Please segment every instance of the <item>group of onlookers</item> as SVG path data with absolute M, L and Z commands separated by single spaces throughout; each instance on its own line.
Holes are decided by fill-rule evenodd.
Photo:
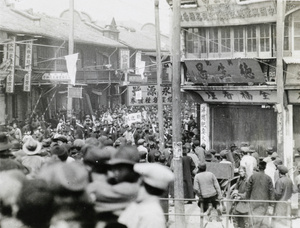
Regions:
M 13 122 L 5 131 L 0 133 L 0 228 L 28 226 L 34 228 L 58 227 L 98 227 L 166 227 L 166 217 L 163 213 L 168 213 L 168 201 L 159 201 L 159 198 L 174 198 L 173 174 L 174 168 L 173 154 L 171 116 L 167 109 L 164 112 L 165 121 L 164 130 L 164 148 L 160 147 L 160 137 L 155 109 L 127 109 L 123 107 L 115 110 L 106 110 L 94 116 L 86 115 L 82 122 L 75 117 L 69 119 L 61 118 L 56 122 L 51 124 L 34 115 L 19 129 L 18 122 Z M 182 154 L 183 182 L 185 203 L 191 204 L 196 196 L 200 208 L 210 218 L 214 207 L 218 213 L 217 220 L 221 221 L 223 199 L 226 195 L 223 183 L 211 169 L 213 163 L 219 163 L 221 167 L 230 167 L 226 169 L 236 181 L 230 197 L 235 201 L 231 204 L 231 214 L 238 215 L 233 222 L 238 228 L 271 226 L 269 220 L 258 216 L 269 215 L 287 216 L 287 206 L 285 202 L 291 198 L 293 192 L 300 191 L 300 175 L 295 178 L 295 185 L 289 177 L 289 171 L 273 148 L 266 148 L 267 157 L 260 157 L 253 146 L 242 142 L 239 147 L 232 143 L 227 149 L 219 151 L 212 149 L 207 150 L 206 145 L 200 143 L 197 125 L 192 115 L 183 112 L 182 131 Z M 128 123 L 125 117 L 128 113 L 133 113 L 141 111 L 142 122 Z M 288 219 L 275 219 L 271 220 L 274 227 L 285 227 L 288 223 Z M 240 200 L 256 200 L 250 203 Z M 262 202 L 268 200 L 274 202 Z M 250 215 L 250 218 L 242 216 Z

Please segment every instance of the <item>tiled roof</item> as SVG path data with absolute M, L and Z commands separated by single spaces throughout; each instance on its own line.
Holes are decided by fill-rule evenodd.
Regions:
M 120 31 L 119 36 L 119 41 L 126 45 L 130 47 L 138 50 L 149 51 L 156 51 L 156 41 L 155 34 L 151 35 L 137 30 L 135 31 L 128 31 L 130 30 L 120 28 L 119 31 Z M 164 51 L 168 51 L 168 45 L 162 43 L 162 40 L 161 43 L 161 50 Z
M 5 6 L 4 0 L 0 0 L 0 30 L 15 33 L 21 33 L 31 35 L 40 35 L 46 37 L 65 40 L 68 40 L 69 34 L 69 24 L 67 20 L 60 18 L 56 18 L 48 16 L 41 14 L 32 15 L 23 11 L 19 11 L 15 9 Z M 102 33 L 84 23 L 83 21 L 79 23 L 75 23 L 74 28 L 74 38 L 75 42 L 84 43 L 94 44 L 98 45 L 116 47 L 124 47 L 124 45 L 116 41 L 103 36 Z

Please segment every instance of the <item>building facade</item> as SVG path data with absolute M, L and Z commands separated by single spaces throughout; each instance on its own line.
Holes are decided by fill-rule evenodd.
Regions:
M 200 111 L 200 122 L 201 142 L 207 144 L 209 148 L 220 150 L 227 148 L 233 143 L 239 146 L 244 143 L 254 146 L 261 156 L 265 156 L 265 149 L 271 146 L 287 159 L 287 163 L 291 163 L 291 159 L 294 149 L 299 147 L 299 122 L 298 118 L 299 108 L 299 81 L 298 77 L 299 57 L 299 4 L 295 1 L 287 1 L 284 9 L 280 9 L 276 1 L 260 0 L 196 0 L 194 1 L 182 1 L 181 16 L 182 46 L 182 63 L 184 71 L 182 78 L 182 89 L 187 92 L 196 92 L 202 99 Z M 280 47 L 283 52 L 283 79 L 283 105 L 285 112 L 283 119 L 279 117 L 282 112 L 278 97 L 278 91 L 277 52 Z M 279 45 L 276 38 L 278 33 L 278 10 L 284 10 L 284 19 L 282 29 L 283 42 Z M 276 147 L 284 138 L 284 151 Z M 290 117 L 289 125 L 282 131 L 283 123 Z M 287 137 L 281 134 L 288 134 L 289 130 L 293 133 Z

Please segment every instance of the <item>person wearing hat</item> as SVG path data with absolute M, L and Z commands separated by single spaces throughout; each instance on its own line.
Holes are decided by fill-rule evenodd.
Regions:
M 146 141 L 142 138 L 140 138 L 137 142 L 137 149 L 140 155 L 141 160 L 145 161 L 143 162 L 148 162 L 148 149 L 144 146 L 145 142 Z
M 131 145 L 134 145 L 134 138 L 131 126 L 130 127 L 127 123 L 125 126 L 126 131 L 125 129 L 125 132 L 121 135 L 126 139 L 127 143 L 129 141 L 131 141 Z
M 193 143 L 194 150 L 196 155 L 198 156 L 200 163 L 204 163 L 205 162 L 205 158 L 206 150 L 205 151 L 206 146 L 205 144 L 201 144 L 201 145 L 200 147 L 200 142 L 199 140 L 195 140 Z
M 95 227 L 95 217 L 94 206 L 91 201 L 86 192 L 86 188 L 89 182 L 88 173 L 84 165 L 78 162 L 67 163 L 63 162 L 56 162 L 43 167 L 39 173 L 37 179 L 43 180 L 47 183 L 49 191 L 54 195 L 54 201 L 55 205 L 52 218 L 51 219 L 51 227 L 60 227 L 59 224 L 63 224 L 67 227 Z
M 250 178 L 250 177 L 257 168 L 257 160 L 252 156 L 253 150 L 252 150 L 248 147 L 241 147 L 241 151 L 243 154 L 243 156 L 240 162 L 240 163 L 241 166 L 245 166 L 246 168 L 247 177 Z
M 134 165 L 134 171 L 141 176 L 140 181 L 140 185 L 136 201 L 128 205 L 128 206 L 119 217 L 118 222 L 119 222 L 125 225 L 129 228 L 147 227 L 164 228 L 166 227 L 166 223 L 163 211 L 161 207 L 159 198 L 168 188 L 170 183 L 174 180 L 174 174 L 166 167 L 162 165 L 155 163 L 140 163 Z
M 23 146 L 23 148 L 22 148 L 26 155 L 20 158 L 22 165 L 23 165 L 30 170 L 30 175 L 34 176 L 39 170 L 45 162 L 45 157 L 42 157 L 41 154 L 42 144 L 38 141 L 32 138 L 29 138 Z
M 217 210 L 218 214 L 218 216 L 217 220 L 219 221 L 221 220 L 220 216 L 222 215 L 220 208 L 220 204 L 218 200 L 222 199 L 222 195 L 220 186 L 215 175 L 212 173 L 208 171 L 206 171 L 206 163 L 200 163 L 198 167 L 199 168 L 199 172 L 194 178 L 194 183 L 193 187 L 196 194 L 199 198 L 198 205 L 201 209 L 202 210 L 203 209 L 202 213 L 206 213 L 209 217 L 212 210 L 212 206 L 213 207 Z
M 267 163 L 271 161 L 271 156 L 274 151 L 273 147 L 268 147 L 266 150 L 267 156 L 262 160 L 265 161 Z
M 255 200 L 262 201 L 267 200 L 271 201 L 274 200 L 274 189 L 273 185 L 272 180 L 268 175 L 266 175 L 264 171 L 266 167 L 266 162 L 262 161 L 258 164 L 259 172 L 255 172 L 249 177 L 247 186 L 246 187 L 246 195 L 245 199 L 250 200 Z M 255 202 L 250 202 L 250 214 L 252 218 L 251 224 L 255 227 L 268 227 L 268 219 L 263 217 L 255 217 L 258 216 L 266 216 L 272 214 L 274 206 L 273 203 Z
M 274 194 L 275 192 L 275 201 L 280 201 L 275 204 L 274 213 L 275 216 L 289 216 L 289 214 L 287 214 L 289 205 L 279 202 L 281 201 L 286 201 L 290 200 L 293 192 L 293 184 L 292 180 L 285 174 L 288 174 L 288 169 L 286 166 L 282 165 L 278 165 L 277 168 L 279 172 L 279 178 L 277 181 L 276 180 Z M 282 219 L 282 218 L 278 219 L 274 218 L 273 220 L 274 226 L 272 227 L 288 227 L 289 223 L 290 222 L 286 219 Z
M 128 204 L 136 199 L 139 188 L 139 174 L 133 170 L 134 164 L 138 163 L 140 159 L 139 153 L 135 146 L 123 146 L 118 148 L 116 152 L 111 154 L 111 159 L 106 162 L 107 166 L 107 172 L 104 178 L 98 178 L 94 180 L 88 185 L 87 190 L 88 193 L 94 201 L 95 209 L 97 214 L 98 222 L 105 225 L 110 222 L 115 222 L 120 214 L 125 208 Z
M 185 143 L 184 147 L 183 145 L 183 150 L 186 150 L 187 156 L 191 157 L 195 165 L 195 167 L 193 171 L 192 170 L 193 175 L 196 175 L 198 172 L 198 166 L 200 163 L 199 159 L 198 157 L 192 149 L 192 147 L 190 143 Z

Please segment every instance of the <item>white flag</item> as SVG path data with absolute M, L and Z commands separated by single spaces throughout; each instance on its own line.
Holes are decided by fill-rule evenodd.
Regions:
M 70 79 L 70 84 L 75 85 L 76 75 L 77 68 L 76 65 L 78 57 L 78 53 L 74 54 L 66 56 L 65 56 L 67 67 L 68 74 Z

